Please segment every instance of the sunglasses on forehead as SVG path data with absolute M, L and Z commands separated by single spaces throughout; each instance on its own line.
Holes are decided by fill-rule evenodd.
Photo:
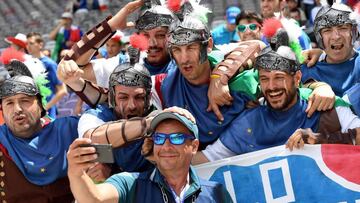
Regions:
M 169 134 L 161 133 L 154 132 L 152 136 L 154 144 L 157 145 L 162 145 L 165 143 L 166 139 L 169 139 L 170 143 L 174 145 L 180 145 L 184 144 L 185 140 L 188 139 L 193 140 L 196 138 L 192 135 L 190 135 L 182 133 L 173 133 Z
M 240 32 L 245 32 L 247 28 L 248 29 L 251 31 L 255 31 L 258 27 L 258 25 L 254 23 L 250 24 L 241 24 L 237 26 L 237 30 Z

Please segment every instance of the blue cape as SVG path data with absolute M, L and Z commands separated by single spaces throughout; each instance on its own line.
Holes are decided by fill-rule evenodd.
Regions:
M 40 185 L 40 186 L 49 184 L 53 182 L 57 179 L 67 175 L 67 161 L 66 154 L 70 145 L 78 136 L 77 129 L 78 121 L 78 117 L 66 117 L 57 119 L 47 125 L 39 132 L 35 134 L 30 138 L 26 139 L 15 137 L 7 126 L 5 125 L 0 126 L 0 143 L 7 149 L 10 156 L 27 180 L 36 185 Z

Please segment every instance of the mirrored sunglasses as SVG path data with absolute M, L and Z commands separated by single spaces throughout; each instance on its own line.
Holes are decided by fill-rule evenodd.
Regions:
M 247 28 L 248 29 L 251 31 L 255 31 L 258 27 L 258 25 L 254 23 L 250 24 L 241 24 L 237 26 L 237 30 L 240 32 L 245 32 Z
M 155 132 L 152 136 L 153 137 L 153 141 L 155 145 L 162 145 L 165 143 L 166 139 L 169 139 L 170 143 L 174 145 L 180 145 L 184 144 L 185 140 L 188 139 L 193 140 L 196 138 L 192 135 L 190 135 L 182 133 L 172 133 L 170 134 L 160 133 Z

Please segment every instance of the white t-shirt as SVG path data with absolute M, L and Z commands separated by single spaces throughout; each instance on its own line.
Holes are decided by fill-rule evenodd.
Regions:
M 27 66 L 33 77 L 33 78 L 37 78 L 40 75 L 42 75 L 46 73 L 46 68 L 42 62 L 37 58 L 32 57 L 31 55 L 25 54 L 25 59 L 24 64 Z
M 102 119 L 99 118 L 94 115 L 86 113 L 85 113 L 80 117 L 78 125 L 78 134 L 81 139 L 84 135 L 84 133 L 91 129 L 95 128 L 105 123 Z
M 91 62 L 96 79 L 96 81 L 97 85 L 104 88 L 108 88 L 109 84 L 109 78 L 111 74 L 114 70 L 119 64 L 119 55 L 107 59 L 103 58 L 92 60 L 91 61 Z

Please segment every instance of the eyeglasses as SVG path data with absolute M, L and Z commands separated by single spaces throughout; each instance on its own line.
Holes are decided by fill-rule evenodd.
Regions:
M 251 31 L 255 31 L 258 27 L 258 25 L 253 23 L 251 24 L 241 24 L 237 26 L 237 30 L 240 32 L 245 32 L 247 28 Z
M 155 146 L 156 145 L 162 145 L 165 143 L 166 139 L 169 139 L 170 143 L 174 145 L 180 145 L 184 144 L 185 140 L 188 139 L 192 140 L 196 138 L 192 135 L 189 135 L 181 133 L 170 133 L 172 134 L 158 133 L 156 132 L 152 135 Z

